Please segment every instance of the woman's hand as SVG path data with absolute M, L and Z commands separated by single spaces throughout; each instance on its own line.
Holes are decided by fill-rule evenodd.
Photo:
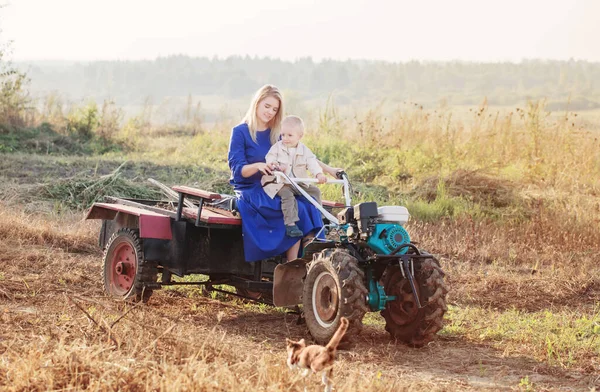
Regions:
M 340 175 L 338 174 L 346 171 L 342 168 L 333 168 L 333 172 L 332 176 L 336 178 L 341 178 L 337 175 Z
M 319 184 L 323 184 L 327 182 L 327 178 L 324 174 L 320 173 L 316 176 Z
M 255 164 L 258 171 L 259 171 L 264 175 L 272 175 L 272 172 L 275 168 L 273 163 L 268 164 L 263 162 L 258 162 L 256 163 Z
M 272 171 L 270 167 L 264 162 L 256 162 L 258 163 L 249 164 L 242 167 L 241 173 L 244 178 L 247 178 L 259 172 L 263 174 L 272 174 Z
M 342 168 L 337 168 L 329 167 L 328 170 L 325 170 L 328 174 L 335 178 L 337 178 L 337 173 L 345 170 Z
M 319 160 L 317 160 L 318 164 L 320 165 L 324 172 L 330 175 L 334 178 L 337 178 L 337 173 L 345 170 L 342 168 L 335 168 L 328 165 L 324 163 Z

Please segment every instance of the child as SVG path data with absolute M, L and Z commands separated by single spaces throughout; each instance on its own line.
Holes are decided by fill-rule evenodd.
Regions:
M 327 179 L 315 156 L 310 149 L 300 142 L 304 132 L 304 125 L 302 119 L 296 116 L 287 116 L 281 123 L 280 140 L 272 146 L 266 156 L 266 164 L 276 163 L 280 169 L 290 177 L 304 178 L 308 177 L 307 170 L 315 176 L 320 184 L 327 182 Z M 261 182 L 266 193 L 273 199 L 277 193 L 281 198 L 281 204 L 287 236 L 300 238 L 303 234 L 296 224 L 299 219 L 297 203 L 295 198 L 296 192 L 290 184 L 274 183 L 272 176 L 263 176 Z M 314 200 L 321 204 L 321 195 L 318 187 L 303 183 L 298 183 Z

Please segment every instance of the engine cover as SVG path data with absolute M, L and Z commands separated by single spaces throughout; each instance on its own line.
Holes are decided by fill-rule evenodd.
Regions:
M 390 254 L 401 245 L 410 243 L 410 237 L 405 228 L 397 224 L 381 223 L 375 225 L 374 231 L 367 241 L 367 245 L 377 253 L 380 254 Z M 409 250 L 407 246 L 397 253 L 404 254 Z

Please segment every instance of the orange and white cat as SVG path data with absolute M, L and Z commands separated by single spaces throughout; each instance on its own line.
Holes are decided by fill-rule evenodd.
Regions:
M 340 342 L 347 330 L 349 322 L 344 316 L 340 320 L 340 325 L 326 346 L 314 345 L 306 346 L 304 338 L 297 342 L 286 338 L 288 356 L 287 363 L 290 369 L 298 369 L 303 370 L 303 376 L 307 376 L 311 369 L 313 373 L 323 372 L 322 381 L 325 386 L 325 392 L 330 392 L 332 388 L 331 378 L 333 373 L 333 367 L 336 357 L 337 348 Z

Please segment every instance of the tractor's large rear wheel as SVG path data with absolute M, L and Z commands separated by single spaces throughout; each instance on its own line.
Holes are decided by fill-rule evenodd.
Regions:
M 366 304 L 367 291 L 364 281 L 364 273 L 359 267 L 356 259 L 344 250 L 337 250 L 327 249 L 315 256 L 314 260 L 311 264 L 304 283 L 302 300 L 305 320 L 311 334 L 317 342 L 324 344 L 329 341 L 339 326 L 341 317 L 346 317 L 350 323 L 346 336 L 350 338 L 362 331 L 362 320 L 365 313 L 369 310 Z
M 443 280 L 444 274 L 438 263 L 433 257 L 425 260 L 420 267 L 415 269 L 415 285 L 420 302 L 423 307 L 419 309 L 413 294 L 409 281 L 404 276 L 398 266 L 391 266 L 386 269 L 381 279 L 386 295 L 395 296 L 395 300 L 387 302 L 386 307 L 381 313 L 386 322 L 386 329 L 392 337 L 403 342 L 417 347 L 422 346 L 434 339 L 437 332 L 443 328 L 443 315 L 447 311 L 446 296 L 448 290 Z
M 127 300 L 137 301 L 142 300 L 145 302 L 149 299 L 152 293 L 152 289 L 151 285 L 157 283 L 157 266 L 155 262 L 150 262 L 144 261 L 142 246 L 142 241 L 137 233 L 137 231 L 129 228 L 122 228 L 113 234 L 107 243 L 104 254 L 103 261 L 102 277 L 104 285 L 105 292 L 111 296 Z

